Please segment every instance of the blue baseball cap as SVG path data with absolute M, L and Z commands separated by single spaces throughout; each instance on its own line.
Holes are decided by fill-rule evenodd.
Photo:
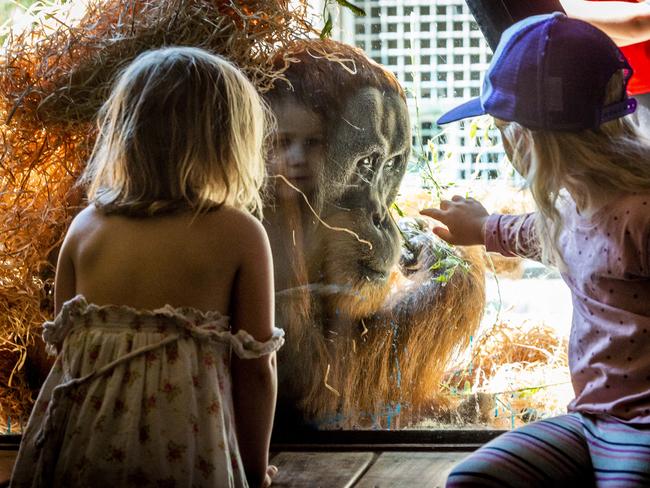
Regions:
M 567 131 L 599 128 L 602 123 L 633 113 L 637 105 L 636 100 L 627 96 L 621 101 L 603 107 L 607 85 L 613 74 L 619 70 L 625 70 L 625 88 L 632 73 L 632 68 L 620 50 L 606 34 L 586 22 L 570 18 L 559 12 L 549 14 L 532 16 L 517 22 L 504 31 L 485 76 L 480 97 L 469 101 L 445 113 L 436 123 L 440 125 L 470 117 L 486 114 L 508 121 L 514 121 L 528 128 Z

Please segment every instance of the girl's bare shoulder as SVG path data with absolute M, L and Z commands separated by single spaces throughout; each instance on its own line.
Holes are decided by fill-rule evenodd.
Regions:
M 93 204 L 90 204 L 80 211 L 72 220 L 66 234 L 66 240 L 73 240 L 83 236 L 87 236 L 91 232 L 99 227 L 106 216 Z
M 227 235 L 229 240 L 234 244 L 239 243 L 243 244 L 247 243 L 253 247 L 256 247 L 254 243 L 261 245 L 268 243 L 268 238 L 265 230 L 262 224 L 259 220 L 249 213 L 225 205 L 217 211 L 208 214 L 211 227 L 215 234 L 223 235 Z

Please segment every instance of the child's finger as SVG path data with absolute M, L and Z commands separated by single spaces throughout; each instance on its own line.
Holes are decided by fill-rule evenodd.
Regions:
M 269 465 L 267 469 L 267 473 L 272 479 L 278 472 L 278 468 L 274 465 Z
M 432 208 L 426 208 L 421 210 L 420 209 L 420 214 L 433 218 L 440 221 L 444 211 L 438 209 Z
M 452 243 L 453 239 L 453 237 L 451 233 L 447 228 L 441 227 L 434 227 L 432 230 L 434 234 L 435 234 L 442 239 L 449 243 Z

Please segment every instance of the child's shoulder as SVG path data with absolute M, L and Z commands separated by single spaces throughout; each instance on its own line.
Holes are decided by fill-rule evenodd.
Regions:
M 227 234 L 231 240 L 243 242 L 259 241 L 268 241 L 267 233 L 262 224 L 259 220 L 249 213 L 229 206 L 224 205 L 216 211 L 207 214 L 209 225 L 215 232 L 221 235 Z
M 650 191 L 648 192 L 640 192 L 627 194 L 617 199 L 611 209 L 611 214 L 618 219 L 625 221 L 633 222 L 637 224 L 650 224 Z
M 209 212 L 205 215 L 213 218 L 213 222 L 217 225 L 227 225 L 235 227 L 243 226 L 244 229 L 255 228 L 261 225 L 260 221 L 254 217 L 254 216 L 247 212 L 228 205 L 222 205 L 215 211 Z
M 216 210 L 205 213 L 198 218 L 205 227 L 231 232 L 234 234 L 244 234 L 255 231 L 263 227 L 260 221 L 248 212 L 226 205 L 222 205 Z
M 104 214 L 93 204 L 89 204 L 76 215 L 72 220 L 68 229 L 67 238 L 69 239 L 79 235 L 86 235 L 91 231 L 101 224 L 102 219 L 104 218 Z

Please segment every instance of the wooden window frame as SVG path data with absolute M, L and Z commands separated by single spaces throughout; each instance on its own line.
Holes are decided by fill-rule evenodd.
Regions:
M 426 451 L 474 451 L 484 444 L 507 431 L 492 429 L 446 429 L 412 430 L 302 430 L 290 432 L 274 433 L 271 443 L 271 450 L 276 452 L 283 451 Z
M 529 16 L 553 12 L 556 11 L 564 12 L 563 8 L 558 0 L 539 0 L 533 1 L 511 0 L 465 0 L 478 25 L 492 50 L 495 50 L 502 32 L 515 22 Z

